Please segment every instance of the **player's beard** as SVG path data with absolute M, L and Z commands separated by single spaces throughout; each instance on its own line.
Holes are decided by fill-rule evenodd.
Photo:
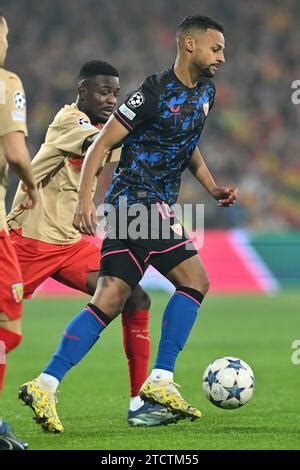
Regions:
M 210 67 L 211 66 L 203 68 L 202 67 L 201 73 L 202 71 L 202 75 L 208 78 L 212 78 L 215 74 L 211 72 Z
M 92 124 L 95 125 L 102 124 L 104 125 L 107 121 L 108 119 L 106 117 L 97 115 L 91 115 L 93 116 L 89 116 Z
M 203 76 L 207 78 L 212 78 L 214 75 L 213 71 L 212 73 L 210 69 L 210 68 L 212 65 L 213 64 L 208 65 L 203 63 L 204 62 L 199 62 L 195 64 L 196 67 L 199 71 L 199 75 L 203 77 Z

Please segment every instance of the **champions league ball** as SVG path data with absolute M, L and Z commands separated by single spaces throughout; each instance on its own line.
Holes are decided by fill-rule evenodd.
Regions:
M 253 372 L 249 365 L 239 358 L 231 357 L 218 358 L 208 366 L 205 371 L 203 377 L 203 390 L 206 397 L 215 405 L 224 409 L 236 409 L 246 404 L 251 398 L 253 394 L 255 385 L 255 381 Z

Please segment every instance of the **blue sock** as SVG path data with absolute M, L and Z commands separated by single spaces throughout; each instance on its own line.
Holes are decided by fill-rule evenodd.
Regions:
M 165 310 L 162 321 L 162 325 L 161 336 L 158 353 L 154 367 L 154 369 L 162 369 L 173 372 L 175 367 L 176 360 L 179 353 L 183 348 L 190 333 L 197 316 L 197 312 L 201 302 L 203 299 L 203 295 L 194 289 L 183 287 L 179 287 L 170 300 Z
M 60 382 L 65 374 L 85 356 L 99 338 L 100 334 L 110 322 L 110 319 L 93 304 L 87 304 L 89 305 L 76 315 L 68 325 L 65 330 L 59 346 L 49 363 L 43 372 L 57 378 Z

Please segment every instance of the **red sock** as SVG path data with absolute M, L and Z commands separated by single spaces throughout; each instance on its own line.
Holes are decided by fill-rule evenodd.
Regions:
M 2 391 L 4 379 L 6 364 L 6 354 L 16 347 L 20 343 L 22 336 L 18 334 L 3 328 L 0 328 L 0 392 Z
M 123 313 L 122 316 L 123 342 L 125 351 L 128 361 L 129 373 L 130 381 L 131 397 L 137 396 L 143 383 L 147 379 L 148 373 L 148 365 L 150 357 L 149 317 L 149 313 L 148 310 L 138 310 L 133 312 Z

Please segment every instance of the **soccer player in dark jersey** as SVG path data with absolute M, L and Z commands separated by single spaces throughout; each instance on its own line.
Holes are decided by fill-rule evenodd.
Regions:
M 30 214 L 22 208 L 27 196 L 20 184 L 13 202 L 13 207 L 7 219 L 11 237 L 19 260 L 23 279 L 25 298 L 30 298 L 37 287 L 50 276 L 64 284 L 86 293 L 93 295 L 96 289 L 101 259 L 99 248 L 88 238 L 83 238 L 72 224 L 77 201 L 81 167 L 86 151 L 110 116 L 116 105 L 119 88 L 119 73 L 111 64 L 94 59 L 82 65 L 79 74 L 77 102 L 64 106 L 57 114 L 49 127 L 43 144 L 32 162 L 33 174 L 37 183 L 38 203 Z M 147 377 L 150 354 L 150 340 L 148 327 L 150 300 L 146 292 L 138 285 L 133 294 L 124 307 L 122 314 L 122 326 L 125 350 L 128 361 L 130 381 L 130 407 L 128 411 L 128 424 L 133 425 L 149 426 L 172 423 L 178 419 L 164 407 L 143 402 L 139 396 L 141 386 Z M 23 384 L 19 392 L 20 399 L 34 411 L 36 420 L 46 432 L 63 433 L 63 426 L 56 412 L 56 392 L 65 372 L 62 368 L 52 368 L 50 363 L 38 377 Z M 65 334 L 63 341 L 63 346 L 66 361 L 67 343 L 80 342 L 83 352 L 85 337 Z M 109 153 L 105 164 L 119 162 L 120 149 Z M 99 323 L 91 312 L 89 317 L 83 316 L 83 322 Z M 71 354 L 70 359 L 75 366 L 75 357 Z M 94 191 L 97 184 L 97 178 L 94 179 Z M 96 344 L 98 338 L 97 334 L 94 338 Z M 88 341 L 87 352 L 91 348 Z
M 161 73 L 152 75 L 118 107 L 88 151 L 83 167 L 79 192 L 79 201 L 73 225 L 89 235 L 94 234 L 93 223 L 97 221 L 91 190 L 93 180 L 107 151 L 122 143 L 121 158 L 106 198 L 108 209 L 108 235 L 102 246 L 102 260 L 98 285 L 89 307 L 100 320 L 98 334 L 118 315 L 133 289 L 143 276 L 147 266 L 151 264 L 173 283 L 176 289 L 166 308 L 163 316 L 161 337 L 156 362 L 150 376 L 141 388 L 140 395 L 146 401 L 160 403 L 179 415 L 195 419 L 201 416 L 200 411 L 186 402 L 180 394 L 173 381 L 173 373 L 177 356 L 184 346 L 197 316 L 197 311 L 209 287 L 208 279 L 195 247 L 175 217 L 170 207 L 177 201 L 182 172 L 187 167 L 220 205 L 227 207 L 235 202 L 238 190 L 233 187 L 218 187 L 208 169 L 197 146 L 205 121 L 214 101 L 215 87 L 211 80 L 224 61 L 224 38 L 222 25 L 207 17 L 196 15 L 184 19 L 178 27 L 177 36 L 178 53 L 173 67 Z M 124 238 L 124 223 L 114 223 L 111 215 L 115 210 L 118 222 L 123 215 L 125 203 L 128 228 L 133 219 L 132 215 L 137 204 L 145 208 L 150 224 L 146 237 L 137 238 L 129 232 Z M 160 232 L 152 235 L 152 216 L 156 212 Z M 167 223 L 171 229 L 169 238 L 162 236 L 162 226 Z M 72 335 L 82 335 L 83 331 L 76 331 L 76 316 L 72 323 Z M 90 337 L 92 346 L 93 332 L 89 332 L 87 326 L 84 333 L 86 338 Z M 62 358 L 57 357 L 56 366 Z M 80 311 L 78 325 L 82 315 Z

